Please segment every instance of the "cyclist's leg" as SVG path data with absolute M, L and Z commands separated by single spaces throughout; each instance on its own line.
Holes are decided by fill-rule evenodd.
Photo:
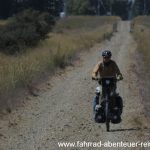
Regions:
M 95 109 L 96 105 L 100 104 L 99 103 L 99 96 L 96 95 L 93 100 L 93 112 L 95 115 Z

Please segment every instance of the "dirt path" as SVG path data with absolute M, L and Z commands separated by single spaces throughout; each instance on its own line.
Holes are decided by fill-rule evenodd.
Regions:
M 52 87 L 50 89 L 46 89 L 48 85 L 44 87 L 45 91 L 40 92 L 40 96 L 36 97 L 30 97 L 30 99 L 24 107 L 22 107 L 1 119 L 0 124 L 0 150 L 58 150 L 58 142 L 74 142 L 78 141 L 97 142 L 101 141 L 104 142 L 110 141 L 115 142 L 121 142 L 119 141 L 127 142 L 148 141 L 150 136 L 149 137 L 150 130 L 145 120 L 143 110 L 144 108 L 140 91 L 137 73 L 139 68 L 136 68 L 136 64 L 132 57 L 135 52 L 136 44 L 129 32 L 129 22 L 120 22 L 118 31 L 110 41 L 106 41 L 92 48 L 89 53 L 82 53 L 80 63 L 73 67 L 68 67 L 65 73 L 56 77 L 49 81 Z M 107 133 L 105 128 L 105 124 L 95 124 L 92 118 L 92 101 L 97 83 L 91 80 L 91 72 L 99 57 L 99 49 L 108 48 L 112 50 L 113 58 L 118 64 L 124 76 L 124 81 L 118 82 L 118 90 L 124 101 L 124 111 L 122 116 L 123 120 L 122 123 L 115 125 L 111 124 L 111 132 Z M 91 148 L 84 148 L 90 150 Z M 65 149 L 64 147 L 59 149 Z M 76 148 L 77 150 L 82 148 Z M 117 149 L 123 149 L 122 147 Z M 140 149 L 139 147 L 134 149 Z

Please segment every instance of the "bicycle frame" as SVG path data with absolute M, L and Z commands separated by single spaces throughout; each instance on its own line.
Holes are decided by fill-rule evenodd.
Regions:
M 106 129 L 109 133 L 110 127 L 110 116 L 111 118 L 110 109 L 111 109 L 110 106 L 110 100 L 111 96 L 110 95 L 112 88 L 114 88 L 116 85 L 116 79 L 113 77 L 105 77 L 107 78 L 103 78 L 101 79 L 102 89 L 102 93 L 104 100 L 104 109 L 106 121 Z

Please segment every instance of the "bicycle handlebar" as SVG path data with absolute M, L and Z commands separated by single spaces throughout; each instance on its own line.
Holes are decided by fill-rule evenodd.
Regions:
M 93 78 L 92 76 L 92 80 L 99 81 L 101 81 L 103 79 L 109 78 L 113 78 L 117 81 L 120 81 L 120 79 L 115 78 L 117 77 L 111 76 L 107 76 L 105 77 L 101 77 Z

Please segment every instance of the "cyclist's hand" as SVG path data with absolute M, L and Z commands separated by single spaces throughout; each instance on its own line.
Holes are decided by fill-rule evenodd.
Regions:
M 96 77 L 92 77 L 92 80 L 96 80 Z

